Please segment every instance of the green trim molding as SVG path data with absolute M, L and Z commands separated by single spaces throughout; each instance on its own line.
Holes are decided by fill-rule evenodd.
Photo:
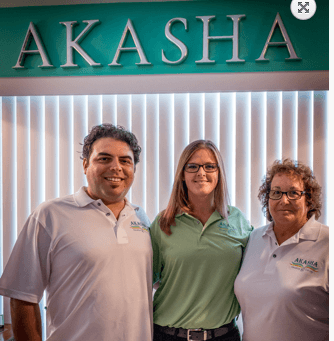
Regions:
M 307 20 L 299 20 L 292 15 L 290 8 L 291 0 L 213 0 L 203 1 L 120 3 L 56 6 L 0 8 L 0 77 L 31 77 L 131 75 L 264 72 L 329 70 L 329 0 L 316 0 L 317 10 L 313 17 Z

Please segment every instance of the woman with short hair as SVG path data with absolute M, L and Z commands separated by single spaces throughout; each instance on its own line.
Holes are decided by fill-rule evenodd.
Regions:
M 160 283 L 154 297 L 154 341 L 176 340 L 183 341 L 187 340 L 240 341 L 240 335 L 235 323 L 235 317 L 239 314 L 240 308 L 233 289 L 233 284 L 240 267 L 243 250 L 247 243 L 252 228 L 238 209 L 228 205 L 229 199 L 223 160 L 216 146 L 209 140 L 198 140 L 189 144 L 184 150 L 180 158 L 170 199 L 167 208 L 157 216 L 151 227 L 151 236 L 153 248 L 153 268 L 155 281 Z
M 260 188 L 258 196 L 262 204 L 264 212 L 270 224 L 254 230 L 247 245 L 241 270 L 235 282 L 235 292 L 241 306 L 244 325 L 243 341 L 298 341 L 302 340 L 319 341 L 328 340 L 329 318 L 329 265 L 328 261 L 329 241 L 329 228 L 317 221 L 321 213 L 321 188 L 317 182 L 310 168 L 299 162 L 288 159 L 282 161 L 278 160 L 269 168 Z

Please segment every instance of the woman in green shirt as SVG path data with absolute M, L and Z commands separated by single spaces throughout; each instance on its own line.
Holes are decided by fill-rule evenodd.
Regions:
M 246 220 L 239 209 L 228 205 L 229 199 L 223 161 L 217 148 L 210 140 L 198 140 L 189 144 L 184 150 L 180 158 L 170 199 L 167 208 L 158 215 L 151 227 L 151 235 L 153 250 L 153 263 L 154 281 L 160 284 L 154 296 L 153 306 L 154 332 L 154 341 L 184 340 L 240 341 L 240 335 L 234 319 L 241 311 L 233 289 L 234 281 L 240 268 L 243 250 L 246 246 L 252 228 Z

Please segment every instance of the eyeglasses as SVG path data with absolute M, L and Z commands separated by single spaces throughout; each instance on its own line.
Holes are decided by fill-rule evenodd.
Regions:
M 218 164 L 214 163 L 209 163 L 201 165 L 200 164 L 192 163 L 188 163 L 190 164 L 186 164 L 184 168 L 185 171 L 191 173 L 195 173 L 199 171 L 200 167 L 203 167 L 204 171 L 208 173 L 214 172 L 218 170 Z
M 286 194 L 288 199 L 291 200 L 297 200 L 301 198 L 301 196 L 305 194 L 307 192 L 303 191 L 293 190 L 285 192 L 284 192 L 277 190 L 270 190 L 269 194 L 269 198 L 274 200 L 278 200 L 282 198 L 283 194 Z

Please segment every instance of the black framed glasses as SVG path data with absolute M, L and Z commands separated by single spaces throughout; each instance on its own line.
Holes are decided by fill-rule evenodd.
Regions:
M 199 171 L 200 167 L 203 167 L 204 171 L 208 173 L 214 172 L 218 170 L 218 164 L 214 163 L 210 163 L 199 165 L 201 164 L 192 163 L 188 163 L 190 164 L 186 164 L 184 168 L 185 171 L 191 173 L 195 173 Z
M 297 200 L 301 198 L 306 192 L 304 191 L 293 190 L 285 192 L 277 190 L 270 190 L 269 194 L 269 198 L 273 200 L 278 200 L 282 198 L 283 194 L 287 194 L 286 195 L 289 200 Z

